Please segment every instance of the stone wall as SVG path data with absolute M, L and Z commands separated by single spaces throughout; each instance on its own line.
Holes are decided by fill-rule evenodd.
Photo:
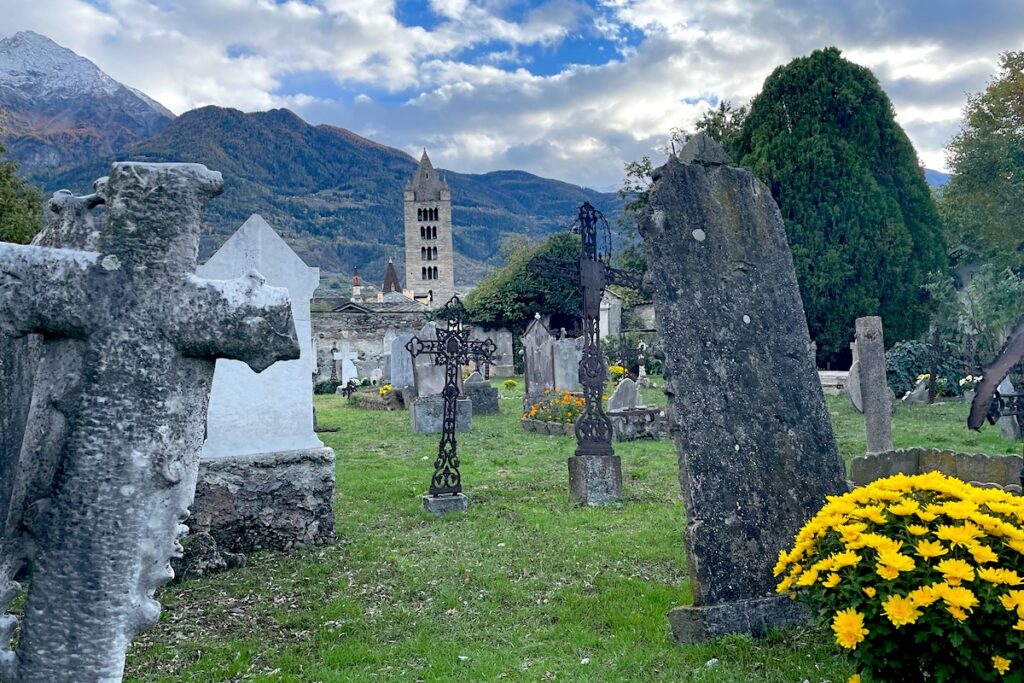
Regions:
M 983 454 L 968 454 L 932 448 L 899 449 L 856 457 L 851 461 L 850 478 L 854 485 L 862 486 L 878 479 L 901 473 L 908 475 L 937 471 L 969 483 L 994 484 L 1004 488 L 1013 487 L 1020 491 L 1023 457 L 1015 455 L 995 456 Z
M 192 533 L 209 532 L 221 550 L 231 553 L 244 553 L 259 549 L 285 550 L 297 546 L 329 542 L 334 537 L 334 518 L 332 508 L 335 471 L 335 458 L 332 449 L 324 448 L 260 455 L 205 459 L 201 461 L 192 515 L 186 523 Z
M 32 394 L 35 353 L 33 347 L 37 342 L 35 336 L 13 339 L 0 333 L 0 524 L 5 523 L 9 508 L 11 491 L 14 481 Z
M 331 349 L 335 346 L 341 351 L 346 343 L 349 351 L 357 355 L 354 362 L 361 378 L 368 378 L 374 369 L 385 370 L 385 356 L 390 354 L 390 340 L 401 334 L 416 334 L 423 325 L 424 317 L 422 312 L 382 314 L 373 314 L 348 311 L 344 312 L 314 312 L 312 314 L 312 331 L 316 354 L 316 382 L 331 379 Z

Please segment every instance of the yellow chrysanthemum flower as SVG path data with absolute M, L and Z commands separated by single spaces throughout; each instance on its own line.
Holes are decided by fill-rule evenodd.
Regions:
M 947 610 L 953 617 L 959 621 L 963 622 L 968 618 L 968 614 L 962 609 L 958 607 L 954 606 L 947 606 Z
M 916 512 L 920 507 L 919 503 L 913 499 L 904 499 L 888 507 L 888 511 L 893 514 L 900 516 L 907 516 Z
M 972 544 L 976 540 L 984 535 L 981 529 L 969 522 L 965 522 L 962 526 L 958 526 L 940 525 L 935 533 L 939 539 L 947 541 L 953 546 L 962 546 L 966 547 Z
M 878 552 L 878 563 L 889 566 L 901 572 L 906 572 L 912 570 L 917 566 L 913 558 L 904 554 L 887 550 L 883 550 Z
M 976 575 L 983 580 L 995 584 L 999 584 L 1013 586 L 1019 585 L 1024 582 L 1021 578 L 1015 571 L 1001 568 L 979 568 Z
M 1018 619 L 1017 623 L 1013 626 L 1013 630 L 1024 631 L 1024 619 Z
M 848 678 L 846 683 L 861 683 L 861 676 L 858 674 L 854 674 Z
M 1011 660 L 998 656 L 992 656 L 993 667 L 997 670 L 1001 676 L 1006 674 L 1009 669 L 1011 664 Z
M 1005 594 L 1000 596 L 1000 600 L 1004 608 L 1008 611 L 1013 611 L 1024 605 L 1024 591 L 1020 590 L 1012 590 Z
M 963 581 L 973 581 L 975 577 L 974 569 L 966 561 L 958 559 L 948 559 L 940 562 L 936 565 L 936 569 L 943 574 L 945 581 L 951 586 L 957 586 Z
M 916 536 L 921 536 L 925 535 L 929 533 L 928 527 L 921 525 L 908 525 L 907 530 L 912 534 Z
M 940 590 L 941 596 L 945 603 L 951 607 L 955 607 L 966 610 L 970 610 L 978 604 L 978 600 L 974 593 L 969 589 L 961 586 L 944 586 L 940 584 L 936 587 Z
M 880 505 L 868 505 L 854 510 L 851 515 L 855 517 L 868 520 L 878 524 L 885 524 L 888 520 L 883 511 L 885 509 Z
M 874 598 L 876 596 L 877 592 L 876 588 L 868 586 L 862 589 L 865 594 L 870 598 Z
M 843 552 L 834 554 L 830 556 L 832 562 L 832 566 L 836 571 L 849 566 L 856 566 L 861 560 L 861 556 L 855 552 L 848 550 Z
M 878 564 L 876 566 L 876 573 L 882 578 L 889 581 L 894 580 L 899 577 L 900 571 L 890 565 Z
M 912 591 L 907 597 L 918 607 L 927 607 L 939 600 L 941 596 L 938 590 L 933 586 L 922 586 Z
M 939 541 L 921 540 L 916 547 L 917 554 L 924 558 L 932 558 L 941 556 L 947 554 L 948 550 Z
M 897 628 L 909 624 L 914 624 L 922 614 L 913 601 L 909 598 L 897 595 L 891 595 L 883 602 L 882 606 L 885 613 L 890 622 Z
M 830 573 L 825 580 L 822 581 L 822 585 L 826 588 L 832 588 L 839 584 L 841 580 L 840 574 L 834 573 Z
M 832 626 L 837 644 L 846 649 L 856 649 L 857 645 L 865 639 L 869 632 L 864 625 L 864 615 L 851 608 L 838 611 L 833 618 Z
M 817 582 L 819 574 L 816 570 L 810 569 L 809 570 L 801 574 L 796 583 L 797 586 L 807 587 L 812 585 Z
M 969 552 L 971 553 L 972 557 L 977 564 L 983 564 L 998 561 L 999 557 L 989 546 L 979 543 L 975 543 L 968 547 Z

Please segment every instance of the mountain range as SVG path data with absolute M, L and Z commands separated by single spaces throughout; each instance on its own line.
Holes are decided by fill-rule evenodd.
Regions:
M 390 256 L 402 273 L 403 242 L 402 190 L 415 171 L 417 161 L 403 151 L 371 141 L 341 127 L 308 124 L 293 112 L 282 109 L 250 113 L 210 105 L 175 116 L 150 98 L 111 79 L 94 64 L 39 34 L 23 32 L 0 42 L 0 142 L 21 165 L 25 175 L 49 192 L 64 188 L 86 194 L 93 180 L 105 174 L 112 160 L 199 162 L 224 174 L 225 193 L 210 203 L 206 219 L 212 231 L 203 241 L 206 256 L 253 213 L 262 214 L 306 262 L 328 273 L 349 273 L 357 266 L 370 283 L 382 278 Z M 620 197 L 517 171 L 463 174 L 440 170 L 452 189 L 457 284 L 465 286 L 477 282 L 490 266 L 501 262 L 500 246 L 507 237 L 540 238 L 570 225 L 581 202 L 590 201 L 612 219 L 622 210 Z

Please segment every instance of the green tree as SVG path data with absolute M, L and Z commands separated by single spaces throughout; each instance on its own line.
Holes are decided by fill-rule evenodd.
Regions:
M 941 191 L 940 207 L 947 231 L 947 239 L 952 247 L 964 243 L 980 246 L 984 259 L 1014 266 L 1024 265 L 1024 221 L 1020 220 L 1024 212 L 1024 50 L 1001 54 L 1000 70 L 983 92 L 970 96 L 965 110 L 962 129 L 945 148 L 953 175 Z
M 846 350 L 857 316 L 882 315 L 886 326 L 886 341 L 890 344 L 919 335 L 928 327 L 928 307 L 922 288 L 929 273 L 947 269 L 947 259 L 938 214 L 911 143 L 894 118 L 893 106 L 870 71 L 843 59 L 838 49 L 827 47 L 776 69 L 765 82 L 761 93 L 752 100 L 734 149 L 734 160 L 751 169 L 768 186 L 780 208 L 786 227 L 811 335 L 817 341 L 822 360 L 833 362 Z
M 717 108 L 707 110 L 696 123 L 695 129 L 704 131 L 711 137 L 722 144 L 725 150 L 731 155 L 735 155 L 742 130 L 743 123 L 749 112 L 748 106 L 734 107 L 730 100 L 721 100 Z
M 41 208 L 40 194 L 37 188 L 16 175 L 17 165 L 14 161 L 4 158 L 5 149 L 0 144 L 0 241 L 27 244 L 42 227 L 43 223 Z
M 466 298 L 466 306 L 473 323 L 490 327 L 506 327 L 515 334 L 523 332 L 536 313 L 543 315 L 558 314 L 579 315 L 582 303 L 579 284 L 557 275 L 537 275 L 529 271 L 528 264 L 534 256 L 571 261 L 578 260 L 581 249 L 579 237 L 568 233 L 554 233 L 539 245 L 517 240 L 502 247 L 507 256 L 507 264 L 488 275 Z

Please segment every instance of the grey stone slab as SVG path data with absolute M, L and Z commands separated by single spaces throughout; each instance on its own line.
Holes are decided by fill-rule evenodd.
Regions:
M 412 360 L 413 371 L 417 395 L 421 397 L 439 395 L 444 390 L 446 368 L 442 365 L 436 365 L 435 360 L 436 356 L 431 354 L 421 354 Z M 426 323 L 416 336 L 423 341 L 432 341 L 437 339 L 437 322 L 431 321 Z
M 474 416 L 481 415 L 494 415 L 500 413 L 499 398 L 499 392 L 486 381 L 480 382 L 470 382 L 468 379 L 465 384 L 465 389 L 466 397 L 472 402 L 472 412 Z
M 554 353 L 554 339 L 546 327 L 539 319 L 534 319 L 527 328 L 522 338 L 524 357 L 524 372 L 525 394 L 528 401 L 538 399 L 543 396 L 546 390 L 551 391 L 555 386 Z
M 580 337 L 573 339 L 558 339 L 553 341 L 553 361 L 554 385 L 555 389 L 577 392 L 581 390 L 579 379 L 579 367 L 583 354 L 584 338 Z
M 19 534 L 5 534 L 0 566 L 0 612 L 20 591 L 14 578 L 27 560 L 31 577 L 17 651 L 9 650 L 15 619 L 0 615 L 0 679 L 26 682 L 121 681 L 126 649 L 135 633 L 157 622 L 160 610 L 153 591 L 173 576 L 168 560 L 176 554 L 184 520 L 193 498 L 216 358 L 243 360 L 255 371 L 263 371 L 277 361 L 298 358 L 300 353 L 287 290 L 266 286 L 261 275 L 251 272 L 233 281 L 210 281 L 194 276 L 204 205 L 223 188 L 221 176 L 197 164 L 152 164 L 121 162 L 113 164 L 103 192 L 107 219 L 92 251 L 0 244 L 0 329 L 11 335 L 40 334 L 46 340 L 77 339 L 79 350 L 40 359 L 34 389 L 53 397 L 54 371 L 70 363 L 78 369 L 60 381 L 77 389 L 58 406 L 40 404 L 42 422 L 60 415 L 65 428 L 41 442 L 25 440 L 21 452 L 0 454 L 3 459 L 31 454 L 33 462 L 55 462 L 53 472 L 15 468 L 31 476 L 25 502 L 48 511 L 31 521 L 31 548 Z M 49 380 L 40 383 L 41 364 Z
M 569 487 L 571 500 L 578 505 L 599 506 L 621 500 L 623 496 L 621 462 L 621 457 L 616 455 L 606 456 L 584 455 L 568 457 Z
M 748 171 L 717 163 L 717 155 L 705 150 L 690 165 L 673 160 L 654 172 L 647 215 L 640 222 L 664 354 L 665 385 L 680 464 L 680 481 L 687 518 L 685 541 L 695 607 L 710 607 L 774 597 L 772 569 L 780 550 L 789 546 L 802 525 L 822 506 L 826 496 L 846 491 L 847 485 L 816 369 L 808 351 L 810 339 L 784 225 L 770 191 Z
M 854 362 L 851 366 L 847 379 L 846 392 L 850 400 L 852 406 L 856 412 L 863 414 L 864 410 L 860 382 L 859 362 Z
M 413 433 L 441 433 L 443 429 L 444 405 L 444 398 L 438 395 L 416 397 L 410 407 L 410 416 Z M 472 426 L 473 405 L 470 399 L 460 397 L 457 401 L 456 420 L 456 431 L 469 431 Z
M 639 391 L 635 382 L 628 377 L 621 380 L 616 387 L 612 394 L 608 399 L 607 410 L 609 413 L 633 410 L 643 407 Z
M 904 450 L 896 450 L 885 453 L 873 453 L 853 458 L 850 467 L 850 480 L 857 486 L 864 486 L 878 479 L 894 475 L 900 473 L 908 475 L 913 475 L 919 473 L 919 457 L 920 451 L 916 449 L 908 449 Z
M 691 644 L 736 633 L 745 633 L 762 636 L 771 630 L 796 626 L 806 621 L 808 616 L 800 604 L 782 596 L 770 597 L 738 601 L 719 605 L 678 607 L 670 611 L 668 617 L 673 637 L 679 643 Z
M 401 334 L 394 339 L 391 345 L 390 364 L 389 368 L 390 372 L 389 377 L 390 383 L 395 387 L 402 388 L 415 386 L 412 356 L 405 346 L 414 336 L 409 334 Z
M 426 511 L 439 516 L 453 512 L 465 512 L 468 508 L 468 498 L 462 493 L 457 494 L 438 496 L 425 495 L 421 497 L 423 507 Z
M 855 324 L 858 355 L 858 365 L 857 379 L 862 400 L 868 452 L 884 452 L 893 450 L 891 422 L 892 408 L 886 374 L 886 364 L 882 320 L 879 316 L 869 316 L 856 319 Z

